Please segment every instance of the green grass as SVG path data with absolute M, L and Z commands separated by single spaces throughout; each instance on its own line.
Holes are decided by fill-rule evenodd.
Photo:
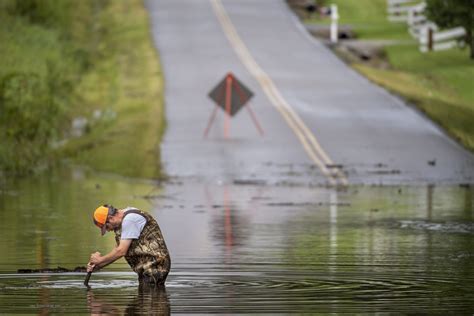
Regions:
M 386 5 L 386 0 L 334 0 L 325 2 L 338 5 L 339 20 L 339 24 L 351 26 L 357 33 L 358 38 L 365 39 L 379 39 L 402 40 L 411 40 L 407 31 L 405 23 L 392 23 L 387 20 Z M 308 23 L 327 24 L 331 21 L 329 17 L 321 18 L 315 14 L 312 18 L 307 20 Z
M 25 174 L 34 166 L 44 162 L 49 155 L 48 143 L 51 139 L 58 138 L 61 130 L 65 125 L 68 108 L 73 102 L 71 95 L 72 83 L 80 76 L 81 64 L 71 52 L 79 48 L 70 41 L 65 39 L 66 33 L 54 27 L 46 27 L 39 23 L 34 23 L 26 16 L 15 12 L 16 2 L 12 0 L 5 0 L 0 3 L 0 76 L 0 169 L 10 174 Z
M 2 58 L 0 74 L 6 74 L 12 72 L 30 72 L 45 75 L 46 71 L 46 64 L 38 61 L 49 60 L 60 61 L 62 68 L 71 65 L 70 60 L 62 60 L 66 57 L 63 51 L 56 48 L 60 45 L 60 34 L 58 31 L 48 30 L 37 25 L 28 24 L 24 19 L 16 19 L 7 15 L 2 15 L 2 26 L 6 26 L 0 29 L 0 40 L 2 44 L 0 47 L 0 51 Z M 23 36 L 17 36 L 20 32 Z
M 93 169 L 132 177 L 161 178 L 159 147 L 164 127 L 162 75 L 150 34 L 148 17 L 141 0 L 117 1 L 69 0 L 1 0 L 0 5 L 0 127 L 0 174 L 24 175 L 67 158 L 75 163 L 89 166 Z M 77 138 L 72 137 L 70 132 L 71 122 L 80 116 L 88 120 L 87 133 Z M 97 118 L 93 113 L 107 113 Z
M 341 24 L 351 25 L 358 39 L 369 40 L 399 40 L 398 44 L 385 46 L 384 51 L 390 66 L 389 69 L 381 69 L 366 63 L 353 63 L 354 68 L 376 83 L 400 95 L 416 106 L 446 130 L 453 137 L 469 149 L 474 151 L 474 61 L 469 59 L 469 49 L 455 49 L 444 51 L 424 53 L 419 52 L 417 42 L 411 39 L 405 23 L 388 22 L 386 8 L 386 0 L 335 0 L 330 2 L 338 5 Z M 327 23 L 318 18 L 313 18 L 309 22 L 318 23 Z
M 61 152 L 65 155 L 70 156 L 75 163 L 86 164 L 96 170 L 110 172 L 132 177 L 151 178 L 162 178 L 160 166 L 159 144 L 164 130 L 163 95 L 163 83 L 161 69 L 151 39 L 147 14 L 140 1 L 127 1 L 129 2 L 113 1 L 105 14 L 112 21 L 110 30 L 102 40 L 104 45 L 100 54 L 106 56 L 81 81 L 77 89 L 82 98 L 83 106 L 75 110 L 77 115 L 85 116 L 91 121 L 89 133 L 81 138 L 71 140 Z M 96 110 L 108 111 L 116 116 L 94 121 L 92 113 Z
M 362 64 L 353 64 L 355 68 L 374 82 L 402 96 L 421 110 L 467 148 L 474 151 L 474 84 L 472 78 L 474 78 L 474 62 L 470 60 L 467 51 L 452 50 L 427 54 L 421 54 L 414 48 L 410 46 L 388 46 L 386 49 L 388 58 L 394 69 L 379 69 Z

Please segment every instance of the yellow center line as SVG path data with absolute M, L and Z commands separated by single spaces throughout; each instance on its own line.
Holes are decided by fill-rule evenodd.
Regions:
M 338 178 L 344 186 L 349 183 L 345 176 L 339 168 L 329 170 L 327 165 L 335 165 L 322 148 L 314 135 L 304 123 L 298 115 L 283 97 L 271 79 L 256 62 L 241 39 L 226 12 L 220 0 L 210 0 L 215 13 L 226 35 L 239 58 L 246 68 L 257 80 L 273 106 L 275 107 L 298 138 L 309 157 L 318 167 L 327 178 L 331 185 L 336 185 Z

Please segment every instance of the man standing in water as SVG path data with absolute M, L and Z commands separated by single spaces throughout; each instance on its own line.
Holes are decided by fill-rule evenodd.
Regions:
M 129 265 L 138 275 L 140 285 L 163 285 L 169 272 L 171 264 L 170 256 L 160 229 L 158 224 L 154 218 L 149 214 L 132 207 L 128 207 L 124 209 L 117 209 L 110 205 L 98 206 L 93 215 L 94 224 L 100 228 L 103 236 L 108 231 L 114 231 L 117 245 L 111 252 L 104 256 L 97 252 L 92 254 L 86 271 L 96 271 L 124 256 Z

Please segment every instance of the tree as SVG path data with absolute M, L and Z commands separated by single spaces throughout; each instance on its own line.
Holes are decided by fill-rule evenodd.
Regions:
M 455 27 L 462 26 L 466 31 L 466 42 L 470 48 L 470 58 L 474 60 L 474 40 L 473 36 L 474 30 L 474 0 L 427 0 L 427 6 L 425 10 L 427 17 L 441 27 Z

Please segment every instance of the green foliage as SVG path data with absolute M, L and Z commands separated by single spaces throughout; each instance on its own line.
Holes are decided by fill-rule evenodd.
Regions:
M 470 57 L 474 59 L 474 39 L 473 35 L 474 31 L 474 0 L 427 0 L 426 14 L 430 20 L 434 21 L 438 26 L 445 28 L 463 26 L 466 31 L 466 42 L 469 44 L 471 51 Z
M 73 81 L 79 68 L 73 58 L 74 46 L 62 39 L 66 33 L 52 26 L 61 22 L 60 13 L 69 1 L 60 1 L 56 7 L 53 1 L 37 1 L 3 0 L 0 5 L 0 54 L 2 58 L 0 70 L 0 136 L 2 140 L 0 144 L 0 169 L 15 174 L 24 174 L 42 162 L 49 152 L 49 143 L 60 134 L 67 108 L 71 106 Z
M 101 35 L 101 45 L 97 51 L 99 57 L 92 68 L 76 87 L 77 94 L 81 96 L 81 106 L 75 108 L 76 116 L 90 117 L 91 131 L 80 138 L 72 139 L 60 150 L 75 163 L 88 166 L 94 169 L 131 177 L 156 179 L 162 177 L 159 158 L 159 144 L 164 129 L 163 92 L 163 84 L 159 61 L 151 39 L 148 15 L 140 0 L 131 1 L 114 1 L 106 8 L 102 17 L 104 24 L 108 26 Z M 91 118 L 92 112 L 102 112 L 100 119 Z
M 100 37 L 105 31 L 100 19 L 100 13 L 108 2 L 89 0 L 78 1 L 68 0 L 1 0 L 0 5 L 0 52 L 1 57 L 0 64 L 0 168 L 11 173 L 26 173 L 46 160 L 51 152 L 49 144 L 60 137 L 78 100 L 75 91 L 75 84 L 94 64 L 99 55 Z
M 59 112 L 55 103 L 53 103 L 51 92 L 44 84 L 36 74 L 20 73 L 15 73 L 5 76 L 0 82 L 0 109 L 3 115 L 0 120 L 3 133 L 5 137 L 18 141 L 33 141 L 36 139 L 40 139 L 44 141 L 44 137 L 48 137 L 52 133 L 51 124 L 52 118 Z M 39 120 L 36 118 L 44 114 L 48 115 L 50 119 L 46 120 Z M 8 119 L 13 117 L 14 120 Z
M 0 104 L 0 172 L 5 171 L 10 174 L 24 174 L 65 156 L 80 164 L 86 164 L 95 169 L 136 177 L 156 178 L 160 176 L 158 148 L 164 125 L 161 74 L 158 59 L 151 40 L 147 13 L 140 0 L 115 1 L 95 0 L 0 0 Z M 87 119 L 85 134 L 80 137 L 71 133 L 71 121 L 78 117 Z M 129 155 L 129 148 L 134 148 L 137 154 Z M 109 154 L 104 158 L 104 148 Z
M 29 22 L 52 27 L 56 26 L 63 27 L 67 27 L 66 23 L 70 18 L 65 14 L 71 11 L 67 9 L 72 5 L 71 1 L 39 0 L 18 0 L 16 1 L 11 1 L 8 10 L 11 15 L 18 15 L 27 18 Z
M 471 0 L 427 0 L 426 14 L 430 19 L 442 27 L 450 27 L 463 26 L 467 29 L 471 29 L 474 27 L 473 23 L 474 13 L 474 2 Z
M 33 25 L 25 19 L 12 14 L 12 7 L 16 2 L 2 2 L 3 10 L 0 14 L 0 53 L 1 57 L 0 66 L 0 168 L 11 173 L 25 173 L 29 171 L 36 165 L 40 164 L 47 154 L 49 142 L 59 135 L 66 108 L 71 102 L 72 85 L 77 69 L 72 57 L 67 51 L 73 49 L 63 44 L 60 40 L 60 32 L 54 29 L 49 30 L 37 25 Z
M 72 88 L 72 83 L 68 80 L 61 77 L 53 64 L 49 64 L 44 78 L 37 74 L 24 72 L 12 73 L 3 76 L 0 80 L 0 131 L 1 137 L 8 146 L 8 151 L 0 151 L 0 164 L 15 172 L 20 172 L 24 171 L 47 152 L 48 141 L 57 137 L 61 126 L 61 119 L 68 101 L 68 93 Z

